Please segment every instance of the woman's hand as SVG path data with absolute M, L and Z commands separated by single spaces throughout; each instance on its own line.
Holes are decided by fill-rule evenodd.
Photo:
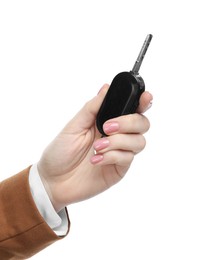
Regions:
M 95 122 L 96 116 L 108 89 L 110 85 L 104 85 L 96 97 L 90 100 L 64 128 L 59 134 L 45 150 L 38 164 L 38 170 L 44 185 L 53 205 L 57 212 L 67 205 L 87 199 L 100 193 L 107 189 L 121 180 L 129 168 L 134 156 L 142 150 L 145 146 L 145 139 L 143 135 L 149 128 L 149 120 L 142 114 L 151 106 L 152 96 L 149 92 L 145 92 L 141 95 L 140 102 L 137 113 L 119 117 L 106 121 L 103 128 L 108 137 L 102 138 L 96 127 Z

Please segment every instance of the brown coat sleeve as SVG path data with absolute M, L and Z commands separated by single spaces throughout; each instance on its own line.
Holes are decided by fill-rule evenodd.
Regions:
M 46 223 L 42 217 L 37 209 L 33 199 L 31 195 L 28 179 L 29 171 L 30 167 L 23 171 L 7 179 L 0 183 L 0 259 L 3 260 L 11 259 L 13 260 L 26 259 L 30 257 L 61 238 L 56 235 Z

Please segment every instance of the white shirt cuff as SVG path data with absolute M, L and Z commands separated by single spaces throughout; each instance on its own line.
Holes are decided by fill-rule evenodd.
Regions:
M 29 178 L 30 189 L 34 200 L 39 212 L 46 222 L 50 227 L 58 236 L 62 236 L 66 235 L 68 231 L 68 227 L 69 223 L 67 214 L 66 213 L 65 209 L 63 209 L 59 212 L 57 213 L 54 208 L 45 189 L 38 172 L 37 165 L 38 164 L 34 164 L 30 169 Z

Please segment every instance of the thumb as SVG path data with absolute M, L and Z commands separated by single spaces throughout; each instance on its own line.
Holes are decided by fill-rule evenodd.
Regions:
M 95 122 L 96 116 L 102 103 L 107 92 L 109 88 L 109 85 L 105 83 L 96 96 L 86 103 L 83 107 L 67 125 L 66 128 L 66 130 L 72 133 L 77 133 L 82 131 L 88 129 L 95 124 Z

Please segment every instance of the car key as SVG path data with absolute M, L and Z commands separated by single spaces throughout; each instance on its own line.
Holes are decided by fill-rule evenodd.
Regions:
M 113 80 L 106 95 L 97 115 L 96 120 L 96 124 L 98 129 L 102 136 L 107 136 L 103 130 L 103 124 L 108 120 L 119 116 L 124 115 L 135 113 L 137 108 L 139 104 L 139 100 L 141 95 L 145 90 L 145 84 L 143 78 L 139 74 L 139 70 L 141 66 L 142 62 L 147 50 L 152 38 L 152 34 L 148 34 L 146 38 L 136 61 L 132 70 L 128 72 L 122 72 L 116 75 Z

